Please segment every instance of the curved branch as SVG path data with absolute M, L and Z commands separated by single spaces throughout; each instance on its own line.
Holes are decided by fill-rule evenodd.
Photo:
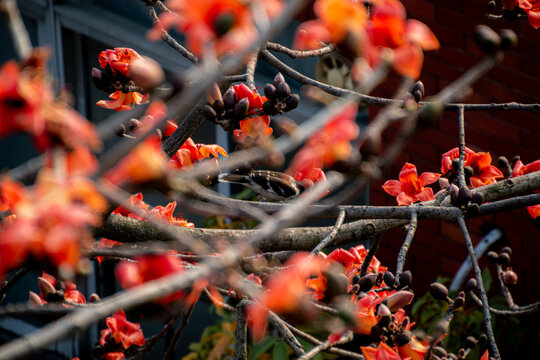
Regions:
M 305 51 L 298 50 L 294 50 L 280 44 L 271 42 L 268 42 L 265 47 L 266 49 L 279 52 L 287 55 L 292 58 L 303 58 L 314 57 L 323 55 L 334 52 L 336 48 L 335 44 L 330 44 L 322 47 L 318 49 Z
M 312 250 L 312 254 L 316 255 L 317 254 L 332 242 L 340 230 L 343 224 L 345 217 L 345 212 L 342 208 L 339 213 L 338 217 L 334 226 L 331 232 Z
M 539 302 L 533 303 L 526 306 L 518 306 L 514 309 L 505 310 L 503 309 L 497 309 L 489 306 L 489 311 L 495 315 L 506 316 L 522 316 L 532 314 L 540 311 L 540 300 Z M 473 291 L 469 291 L 469 294 L 474 301 L 479 305 L 482 306 L 482 301 L 478 297 Z

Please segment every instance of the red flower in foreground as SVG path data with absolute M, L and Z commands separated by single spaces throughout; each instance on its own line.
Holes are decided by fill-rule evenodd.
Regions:
M 173 13 L 162 13 L 159 17 L 164 30 L 176 25 L 177 30 L 185 35 L 187 47 L 198 56 L 202 56 L 206 46 L 207 50 L 212 49 L 219 56 L 226 53 L 239 52 L 253 40 L 257 31 L 254 25 L 249 1 L 233 0 L 200 0 L 195 2 L 186 0 L 169 0 L 166 5 Z M 267 0 L 260 3 L 262 10 L 266 11 L 266 15 L 272 17 L 277 15 L 281 12 L 282 4 L 280 0 Z M 158 40 L 162 33 L 162 29 L 157 24 L 148 34 L 152 40 Z
M 137 105 L 144 104 L 148 101 L 149 93 L 144 95 L 138 92 L 128 92 L 126 93 L 118 90 L 108 96 L 113 100 L 99 100 L 96 104 L 101 107 L 118 111 L 132 110 L 135 104 Z
M 361 347 L 362 353 L 367 360 L 402 360 L 399 354 L 384 342 L 380 342 L 378 348 L 366 347 Z
M 157 136 L 152 135 L 139 144 L 112 169 L 105 176 L 107 180 L 117 185 L 127 181 L 131 181 L 137 183 L 142 183 L 157 179 L 166 173 L 168 160 L 161 147 L 161 139 Z
M 320 257 L 311 257 L 305 253 L 297 253 L 285 263 L 284 269 L 273 274 L 266 283 L 266 291 L 262 293 L 258 301 L 248 307 L 248 313 L 252 323 L 253 335 L 255 339 L 261 339 L 264 334 L 266 324 L 266 320 L 269 310 L 279 314 L 306 311 L 307 315 L 314 312 L 308 299 L 306 289 L 306 281 L 310 276 L 322 271 L 325 266 Z
M 172 253 L 158 255 L 145 255 L 136 258 L 136 262 L 130 262 L 124 261 L 119 263 L 115 269 L 115 273 L 118 281 L 123 288 L 131 288 L 145 283 L 175 273 L 184 271 L 184 264 L 179 258 Z M 166 305 L 175 300 L 181 300 L 185 294 L 181 290 L 175 293 L 159 299 L 155 303 Z
M 107 329 L 102 330 L 101 337 L 99 341 L 101 346 L 105 348 L 120 345 L 126 350 L 132 346 L 143 346 L 146 342 L 142 331 L 140 327 L 140 324 L 127 321 L 124 311 L 120 310 L 111 317 L 106 318 Z M 103 354 L 103 357 L 107 360 L 116 360 L 123 359 L 124 355 L 123 351 L 114 351 Z
M 513 172 L 511 177 L 516 177 L 535 172 L 540 170 L 540 159 L 526 165 L 524 165 L 522 161 L 518 160 L 514 166 Z M 540 205 L 534 205 L 532 206 L 526 207 L 531 217 L 535 220 L 540 214 Z M 540 193 L 540 190 L 536 190 L 535 193 Z
M 397 196 L 398 205 L 409 205 L 418 201 L 428 201 L 434 198 L 433 189 L 423 186 L 436 182 L 440 175 L 436 173 L 426 172 L 422 173 L 418 178 L 417 170 L 414 164 L 406 163 L 403 167 L 399 175 L 399 180 L 388 180 L 382 187 L 387 193 L 393 196 Z
M 197 162 L 206 158 L 208 158 L 212 155 L 214 158 L 218 158 L 219 154 L 226 157 L 228 156 L 227 152 L 220 146 L 211 144 L 209 145 L 196 143 L 189 137 L 185 142 L 171 159 L 171 163 L 174 164 L 174 167 L 181 168 L 188 167 L 193 165 Z
M 358 137 L 359 129 L 355 122 L 357 109 L 356 105 L 348 102 L 336 116 L 326 123 L 322 129 L 314 134 L 299 151 L 293 159 L 287 173 L 294 175 L 297 180 L 302 180 L 306 179 L 314 182 L 324 179 L 321 169 L 326 166 L 327 167 L 331 166 L 338 161 L 348 159 L 350 155 L 351 151 L 350 141 Z
M 384 48 L 389 48 L 393 50 L 394 56 L 393 68 L 400 74 L 416 79 L 419 77 L 423 61 L 423 54 L 422 50 L 436 50 L 440 46 L 438 40 L 429 28 L 421 22 L 413 19 L 407 20 L 405 8 L 402 3 L 397 0 L 382 0 L 374 3 L 371 13 L 371 19 L 366 25 L 366 30 L 368 35 L 369 41 L 365 43 L 367 55 L 370 65 L 375 66 L 380 62 L 381 52 Z
M 28 191 L 21 185 L 7 178 L 2 180 L 0 184 L 1 201 L 9 208 L 16 217 L 10 224 L 5 224 L 0 233 L 0 275 L 23 264 L 31 254 L 33 260 L 44 266 L 62 267 L 66 272 L 75 271 L 79 262 L 82 248 L 89 247 L 92 241 L 92 236 L 89 227 L 99 225 L 101 221 L 99 213 L 105 209 L 107 203 L 96 190 L 92 182 L 85 178 L 72 178 L 61 180 L 57 178 L 52 170 L 44 168 L 40 173 L 32 191 Z
M 495 183 L 497 178 L 503 178 L 503 175 L 501 171 L 491 164 L 492 160 L 490 154 L 487 152 L 480 152 L 476 153 L 470 149 L 466 148 L 465 149 L 464 167 L 472 167 L 473 173 L 469 181 L 472 188 L 475 188 L 493 183 Z M 457 158 L 459 158 L 459 148 L 455 148 L 442 155 L 442 164 L 441 171 L 445 174 L 449 171 L 453 170 L 452 165 L 452 161 Z
M 540 0 L 503 0 L 503 8 L 507 9 L 511 11 L 518 5 L 527 15 L 528 19 L 530 25 L 536 29 L 540 28 Z
M 359 39 L 363 33 L 365 24 L 367 17 L 367 12 L 363 3 L 349 0 L 317 0 L 313 6 L 317 19 L 305 22 L 299 26 L 296 33 L 293 47 L 302 50 L 307 50 L 320 48 L 323 44 L 334 43 L 339 43 L 346 39 L 347 35 L 351 36 L 355 39 Z

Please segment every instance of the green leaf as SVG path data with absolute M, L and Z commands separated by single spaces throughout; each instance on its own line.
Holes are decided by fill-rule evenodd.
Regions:
M 287 344 L 283 341 L 277 341 L 273 348 L 272 355 L 272 359 L 277 360 L 289 360 L 289 348 Z
M 482 272 L 482 274 L 481 275 L 485 290 L 486 290 L 487 293 L 489 291 L 491 287 L 492 281 L 491 272 L 490 274 L 489 268 L 486 267 Z
M 264 341 L 257 343 L 253 345 L 251 354 L 250 359 L 255 360 L 259 359 L 263 353 L 267 351 L 276 343 L 277 339 L 276 337 L 270 335 L 266 337 Z

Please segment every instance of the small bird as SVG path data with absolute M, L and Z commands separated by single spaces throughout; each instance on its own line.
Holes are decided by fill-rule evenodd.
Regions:
M 280 172 L 264 170 L 253 170 L 248 173 L 240 174 L 228 173 L 218 175 L 218 181 L 223 182 L 240 184 L 255 191 L 259 195 L 265 199 L 282 201 L 294 198 L 306 190 L 306 186 L 302 182 L 298 181 L 291 176 Z

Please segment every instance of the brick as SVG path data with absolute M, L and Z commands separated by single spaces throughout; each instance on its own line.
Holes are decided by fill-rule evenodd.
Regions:
M 439 156 L 447 150 L 452 148 L 456 146 L 457 142 L 456 138 L 448 135 L 444 132 L 438 129 L 434 128 L 427 128 L 420 131 L 416 134 L 417 138 L 430 144 L 437 145 L 443 152 L 439 152 Z
M 441 263 L 441 275 L 445 277 L 448 277 L 453 278 L 459 269 L 462 263 L 454 259 L 447 257 L 443 257 Z
M 449 46 L 459 48 L 463 48 L 465 43 L 465 35 L 458 29 L 452 27 L 444 26 L 437 22 L 432 22 L 426 21 L 426 23 L 435 35 L 441 44 L 444 44 L 444 46 Z
M 536 79 L 521 72 L 516 71 L 503 67 L 497 66 L 494 70 L 494 79 L 511 87 L 517 90 L 520 90 L 532 94 L 540 94 L 540 80 Z
M 523 64 L 522 71 L 530 76 L 533 76 L 537 78 L 540 78 L 540 61 L 538 61 L 538 58 L 534 59 L 528 58 L 523 58 L 522 63 Z
M 424 18 L 434 20 L 435 18 L 435 5 L 430 2 L 422 0 L 404 0 L 402 2 L 411 18 L 416 18 L 420 16 Z
M 460 69 L 463 68 L 470 68 L 478 62 L 478 57 L 473 56 L 461 49 L 445 46 L 438 50 L 438 54 L 440 59 L 451 64 L 457 65 Z
M 540 156 L 540 146 L 539 148 L 540 140 L 540 132 L 533 130 L 528 129 L 520 131 L 520 144 L 526 148 L 533 150 L 536 154 Z M 523 161 L 527 161 L 526 164 L 535 160 L 532 159 L 538 159 L 538 156 L 534 156 L 531 158 L 523 157 Z
M 489 133 L 499 138 L 504 138 L 510 141 L 517 143 L 519 142 L 519 129 L 505 122 L 501 121 L 486 114 L 482 112 L 476 112 L 472 113 L 467 113 L 465 117 L 465 121 L 469 124 Z M 465 135 L 467 139 L 467 134 L 465 134 Z
M 473 126 L 467 124 L 465 125 L 466 143 L 471 147 L 475 147 L 481 149 L 487 150 L 491 149 L 493 143 L 492 140 L 492 136 L 488 133 Z
M 479 24 L 479 21 L 464 15 L 460 12 L 455 11 L 444 7 L 438 6 L 436 12 L 436 20 L 441 24 L 453 28 L 459 23 L 459 29 L 466 34 L 473 35 L 475 26 Z
M 453 65 L 447 63 L 443 61 L 432 58 L 425 58 L 423 67 L 423 71 L 430 73 L 439 74 L 440 78 L 446 79 L 452 81 L 458 78 L 465 72 L 464 69 L 460 69 Z
M 439 161 L 439 155 L 438 148 L 435 146 L 419 140 L 413 137 L 408 141 L 407 145 L 407 149 L 412 153 L 420 156 L 435 163 Z

